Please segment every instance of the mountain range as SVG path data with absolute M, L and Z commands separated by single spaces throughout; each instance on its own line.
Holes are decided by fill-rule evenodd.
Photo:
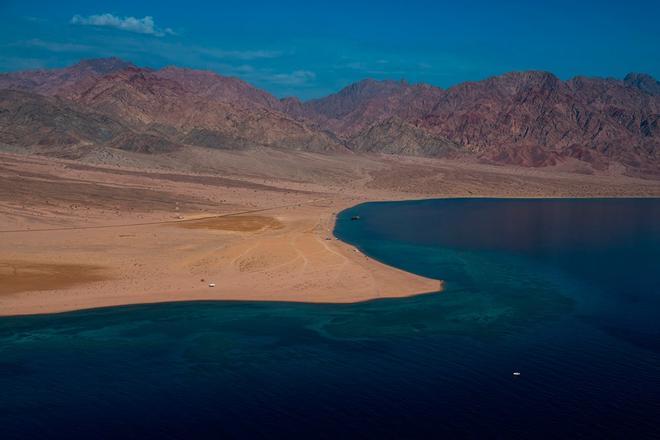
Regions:
M 171 152 L 193 146 L 223 149 L 275 148 L 334 153 L 379 153 L 434 157 L 469 157 L 484 161 L 535 167 L 555 165 L 570 160 L 580 160 L 599 170 L 618 164 L 637 174 L 660 174 L 660 82 L 646 74 L 629 74 L 623 79 L 576 77 L 564 82 L 549 72 L 534 71 L 509 73 L 444 89 L 426 84 L 413 84 L 403 81 L 362 80 L 326 97 L 304 102 L 294 97 L 280 99 L 237 78 L 222 76 L 211 72 L 172 67 L 157 70 L 139 67 L 117 58 L 85 60 L 66 68 L 0 74 L 0 143 L 15 148 L 30 148 L 49 155 L 59 150 L 92 145 L 155 154 Z

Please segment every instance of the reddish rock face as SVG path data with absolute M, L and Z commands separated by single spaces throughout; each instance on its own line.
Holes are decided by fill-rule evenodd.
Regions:
M 104 59 L 84 60 L 72 66 L 62 69 L 42 70 L 0 74 L 0 89 L 8 89 L 28 91 L 49 96 L 74 96 L 92 85 L 102 76 L 135 66 L 117 58 L 106 58 Z
M 318 122 L 325 127 L 344 137 L 349 138 L 359 135 L 375 124 L 379 124 L 395 116 L 400 119 L 407 121 L 412 121 L 423 116 L 432 110 L 437 101 L 444 94 L 441 89 L 424 84 L 412 85 L 404 81 L 378 81 L 367 79 L 351 85 L 337 93 L 321 99 L 310 101 L 304 104 L 305 116 Z
M 259 146 L 333 152 L 361 151 L 437 157 L 473 156 L 486 161 L 536 167 L 554 165 L 573 158 L 602 169 L 615 162 L 644 173 L 660 173 L 660 83 L 646 74 L 629 74 L 624 80 L 577 77 L 565 82 L 546 72 L 518 72 L 461 84 L 446 90 L 424 84 L 410 84 L 404 81 L 363 80 L 325 98 L 302 102 L 296 98 L 279 99 L 236 78 L 225 77 L 209 72 L 169 67 L 159 70 L 144 69 L 115 58 L 83 61 L 65 69 L 0 74 L 0 89 L 7 89 L 0 100 L 1 143 L 29 146 L 37 143 L 54 148 L 79 142 L 152 153 L 193 145 L 215 148 L 247 148 Z M 102 136 L 92 135 L 100 130 Z
M 538 72 L 508 74 L 476 83 L 468 83 L 450 89 L 438 102 L 434 109 L 419 122 L 426 130 L 441 134 L 475 152 L 489 158 L 529 166 L 551 165 L 567 157 L 586 158 L 585 151 L 591 152 L 593 157 L 628 162 L 630 156 L 644 156 L 643 161 L 655 162 L 658 158 L 658 137 L 644 135 L 645 127 L 654 125 L 660 111 L 660 99 L 616 80 L 576 78 L 565 83 L 550 74 Z
M 328 133 L 311 127 L 282 111 L 283 106 L 277 98 L 238 79 L 220 76 L 215 73 L 170 67 L 156 71 L 141 68 L 113 59 L 85 61 L 66 69 L 6 74 L 0 76 L 0 89 L 10 89 L 28 92 L 24 95 L 11 95 L 16 99 L 38 100 L 34 95 L 57 97 L 67 104 L 50 110 L 49 116 L 39 114 L 39 106 L 32 106 L 34 118 L 24 121 L 46 137 L 52 130 L 42 126 L 50 118 L 58 118 L 58 131 L 70 136 L 59 135 L 58 139 L 67 139 L 67 145 L 80 138 L 77 134 L 82 114 L 103 115 L 123 126 L 121 132 L 117 132 L 102 144 L 111 147 L 154 153 L 171 150 L 188 144 L 212 148 L 235 149 L 262 146 L 317 151 L 347 151 L 345 146 Z M 11 134 L 6 136 L 15 145 L 34 145 L 33 138 Z M 5 109 L 14 114 L 18 103 L 5 100 Z M 7 125 L 9 132 L 29 133 L 30 127 L 18 128 Z M 48 142 L 55 148 L 57 141 Z
M 543 166 L 554 165 L 571 158 L 585 161 L 600 169 L 611 161 L 657 173 L 660 160 L 660 136 L 657 128 L 660 115 L 660 98 L 656 88 L 658 82 L 646 75 L 629 75 L 623 80 L 578 77 L 564 82 L 547 72 L 517 72 L 487 79 L 483 81 L 464 83 L 446 90 L 426 85 L 412 85 L 402 82 L 366 80 L 350 86 L 334 95 L 304 104 L 305 117 L 317 121 L 323 128 L 333 131 L 352 149 L 432 156 L 451 154 L 470 154 L 489 161 L 527 166 Z M 403 129 L 391 130 L 393 117 Z

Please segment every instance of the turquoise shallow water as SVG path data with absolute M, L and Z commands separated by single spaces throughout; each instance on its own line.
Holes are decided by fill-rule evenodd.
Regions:
M 432 438 L 442 435 L 452 438 L 657 438 L 660 397 L 660 200 L 480 200 L 476 199 L 361 204 L 340 214 L 335 233 L 377 259 L 416 273 L 446 280 L 446 291 L 411 298 L 342 305 L 227 302 L 202 302 L 120 307 L 53 315 L 0 319 L 0 438 L 226 438 L 265 437 Z

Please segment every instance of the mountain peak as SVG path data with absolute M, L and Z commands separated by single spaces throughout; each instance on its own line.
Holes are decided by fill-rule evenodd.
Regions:
M 202 70 L 194 69 L 186 67 L 181 67 L 173 65 L 169 65 L 162 68 L 158 71 L 159 73 L 168 74 L 184 75 L 195 76 L 201 76 L 215 78 L 224 78 L 215 72 L 207 70 Z
M 624 81 L 625 84 L 631 87 L 635 87 L 647 93 L 655 96 L 660 95 L 660 82 L 652 76 L 648 74 L 638 73 L 630 73 L 625 76 Z
M 337 118 L 347 114 L 353 111 L 357 108 L 369 102 L 380 101 L 386 100 L 390 97 L 403 94 L 407 90 L 411 88 L 410 84 L 403 80 L 398 81 L 394 80 L 379 80 L 368 78 L 349 85 L 345 87 L 338 92 L 327 97 L 309 101 L 307 104 L 317 112 L 328 117 Z
M 128 62 L 116 57 L 109 57 L 107 58 L 99 58 L 82 60 L 71 67 L 71 69 L 80 70 L 90 70 L 98 74 L 104 75 L 129 68 L 137 68 L 132 62 Z
M 389 92 L 410 86 L 408 82 L 404 80 L 379 80 L 371 78 L 367 78 L 352 84 L 339 91 L 338 94 L 352 94 L 356 93 L 361 94 L 373 94 L 385 92 Z
M 557 84 L 562 82 L 557 76 L 550 72 L 538 70 L 530 70 L 528 71 L 520 71 L 510 72 L 500 76 L 495 77 L 495 79 L 500 79 L 506 82 L 512 82 L 518 84 Z

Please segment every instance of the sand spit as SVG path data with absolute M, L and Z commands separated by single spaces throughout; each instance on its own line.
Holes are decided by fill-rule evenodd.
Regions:
M 382 297 L 398 297 L 441 290 L 441 282 L 416 276 L 382 264 L 354 251 L 351 247 L 331 238 L 332 216 L 317 207 L 301 206 L 295 209 L 276 210 L 273 217 L 261 216 L 233 216 L 183 222 L 174 222 L 170 225 L 123 227 L 75 231 L 16 233 L 2 236 L 9 239 L 21 235 L 22 251 L 16 253 L 24 259 L 31 256 L 54 260 L 62 256 L 73 261 L 94 261 L 100 266 L 40 264 L 23 259 L 18 273 L 4 268 L 0 274 L 0 280 L 7 285 L 0 292 L 0 315 L 45 313 L 114 305 L 189 300 L 271 300 L 317 302 L 353 302 Z

